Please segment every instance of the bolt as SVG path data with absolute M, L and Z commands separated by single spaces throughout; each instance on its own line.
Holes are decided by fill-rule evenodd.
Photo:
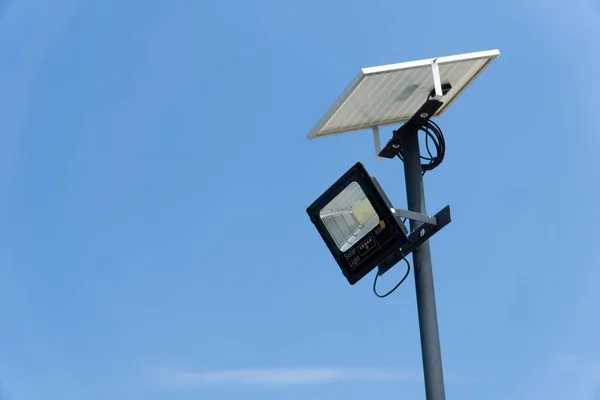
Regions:
M 424 237 L 425 235 L 425 230 L 423 229 L 422 228 L 419 234 L 420 237 Z
M 423 111 L 420 115 L 421 118 L 426 118 L 430 115 L 428 113 L 424 112 Z

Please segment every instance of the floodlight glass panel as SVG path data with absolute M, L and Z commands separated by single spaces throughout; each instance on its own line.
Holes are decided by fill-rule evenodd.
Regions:
M 363 69 L 350 84 L 309 134 L 309 139 L 405 122 L 424 104 L 434 87 L 434 78 L 432 64 L 433 58 L 418 61 L 388 65 Z M 501 53 L 496 50 L 436 58 L 442 84 L 449 83 L 453 88 L 441 98 L 443 105 L 434 116 L 440 116 L 448 107 L 485 68 Z
M 379 224 L 379 217 L 373 206 L 360 186 L 357 182 L 353 181 L 319 212 L 320 217 L 339 250 L 345 252 L 366 235 Z

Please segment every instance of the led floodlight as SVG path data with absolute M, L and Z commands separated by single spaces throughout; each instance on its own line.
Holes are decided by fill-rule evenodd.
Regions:
M 371 177 L 361 163 L 357 163 L 349 170 L 310 206 L 306 209 L 308 214 L 350 284 L 354 284 L 399 249 L 408 240 L 406 227 L 392 211 L 393 209 L 387 197 L 375 179 Z

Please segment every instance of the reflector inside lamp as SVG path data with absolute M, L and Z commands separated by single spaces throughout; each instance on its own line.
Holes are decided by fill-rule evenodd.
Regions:
M 366 235 L 379 224 L 379 217 L 366 195 L 358 183 L 353 181 L 320 211 L 319 215 L 329 233 L 338 247 L 342 252 L 346 251 Z

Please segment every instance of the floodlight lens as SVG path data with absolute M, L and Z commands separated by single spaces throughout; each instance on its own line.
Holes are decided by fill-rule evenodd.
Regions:
M 366 235 L 379 224 L 379 217 L 366 195 L 358 183 L 353 181 L 319 212 L 320 217 L 329 233 L 341 251 L 346 251 Z

